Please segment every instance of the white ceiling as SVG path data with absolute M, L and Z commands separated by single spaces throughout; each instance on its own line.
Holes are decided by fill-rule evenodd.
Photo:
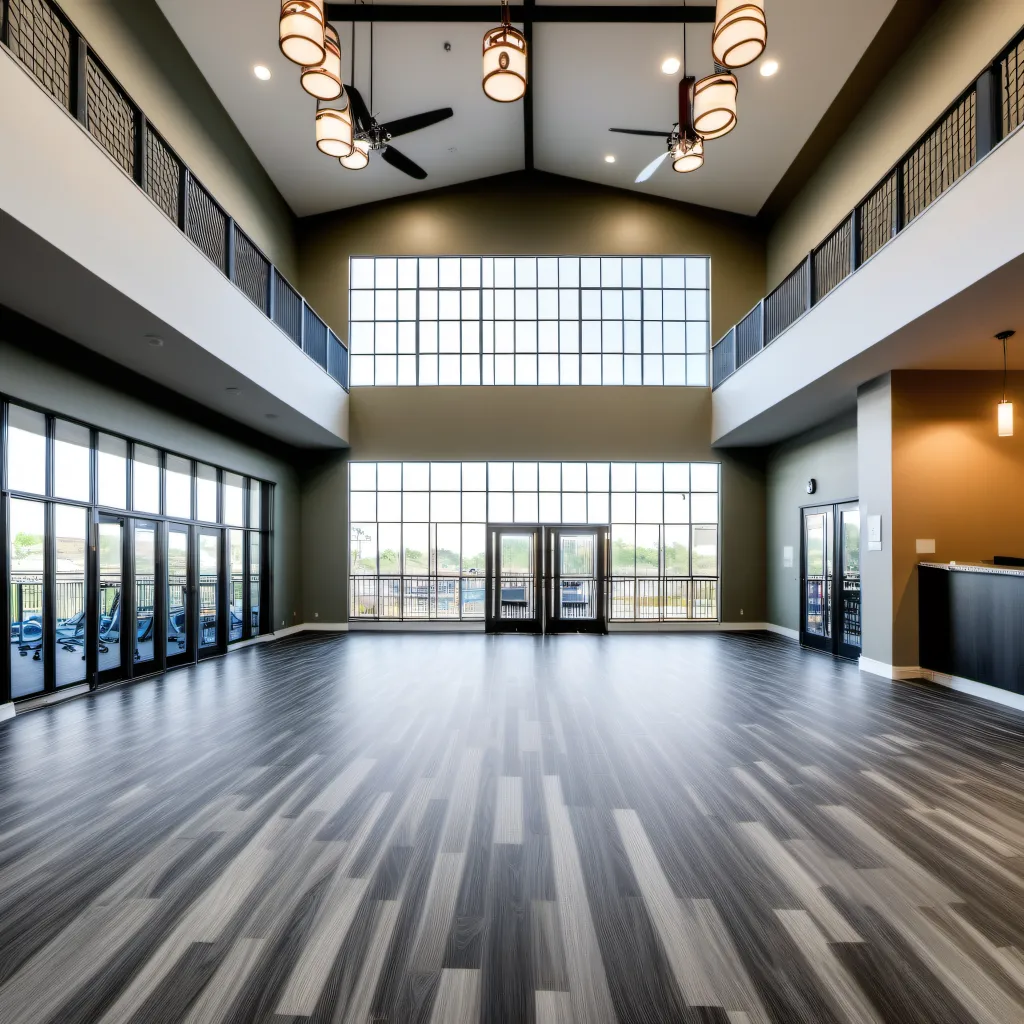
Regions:
M 609 127 L 669 128 L 677 118 L 677 79 L 659 71 L 665 56 L 681 56 L 681 25 L 535 25 L 532 93 L 535 123 L 535 166 L 540 170 L 751 215 L 757 213 L 830 105 L 894 5 L 894 0 L 767 0 L 769 43 L 766 53 L 782 65 L 775 78 L 761 78 L 755 65 L 740 71 L 739 125 L 728 137 L 708 144 L 706 166 L 695 175 L 674 175 L 667 163 L 643 186 L 633 179 L 660 151 L 660 140 L 609 134 Z M 373 110 L 381 122 L 448 105 L 456 111 L 453 119 L 396 141 L 396 147 L 428 170 L 427 179 L 417 182 L 373 157 L 369 169 L 350 173 L 316 150 L 313 139 L 315 102 L 299 88 L 298 69 L 281 55 L 277 45 L 278 0 L 157 0 L 168 19 L 294 212 L 306 216 L 524 168 L 523 104 L 496 104 L 485 97 L 480 86 L 481 37 L 489 25 L 382 23 L 374 28 Z M 710 25 L 688 27 L 689 70 L 699 77 L 711 71 Z M 369 24 L 356 25 L 355 83 L 369 103 Z M 350 80 L 351 25 L 339 23 L 346 81 Z M 268 65 L 274 77 L 259 83 L 250 70 L 255 63 Z M 231 25 L 230 33 L 210 33 L 210 25 Z M 713 0 L 694 0 L 691 6 L 712 5 Z

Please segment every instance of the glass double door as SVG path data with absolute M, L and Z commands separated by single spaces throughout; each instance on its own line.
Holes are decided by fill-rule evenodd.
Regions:
M 220 608 L 223 531 L 137 518 L 101 515 L 96 524 L 96 631 L 98 639 L 97 680 L 102 683 L 148 674 L 224 651 L 227 643 Z
M 861 649 L 860 512 L 856 501 L 842 504 L 812 507 L 801 510 L 801 644 L 846 658 L 859 658 Z
M 535 525 L 531 526 L 488 526 L 486 561 L 485 620 L 487 632 L 606 632 L 605 581 L 607 567 L 608 526 L 570 527 Z

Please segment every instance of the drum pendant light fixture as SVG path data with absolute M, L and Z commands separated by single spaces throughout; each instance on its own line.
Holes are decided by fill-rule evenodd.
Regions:
M 693 126 L 697 133 L 706 141 L 720 138 L 732 131 L 738 121 L 737 112 L 738 86 L 737 77 L 723 67 L 716 65 L 715 73 L 698 81 L 694 87 L 693 106 Z
M 514 102 L 522 98 L 527 88 L 527 44 L 523 34 L 511 26 L 507 0 L 501 0 L 501 25 L 485 33 L 483 40 L 483 72 L 482 87 L 486 95 L 497 102 Z
M 353 135 L 353 125 L 350 105 L 346 104 L 344 108 L 322 107 L 318 104 L 316 115 L 316 145 L 321 152 L 331 157 L 340 158 L 350 157 L 354 149 Z
M 997 407 L 997 431 L 999 437 L 1012 437 L 1014 432 L 1013 425 L 1013 403 L 1007 400 L 1006 395 L 1007 363 L 1006 341 L 1016 333 L 1011 330 L 998 333 L 995 337 L 1002 342 L 1003 352 L 1003 390 L 1002 399 Z
M 717 0 L 715 24 L 712 37 L 712 50 L 715 61 L 725 67 L 734 69 L 744 67 L 756 60 L 764 51 L 767 40 L 767 29 L 764 8 L 764 0 Z
M 704 162 L 704 141 L 694 130 L 693 119 L 692 95 L 695 79 L 687 75 L 679 81 L 679 139 L 671 154 L 673 171 L 680 173 L 689 173 L 700 169 Z
M 326 56 L 325 36 L 326 20 L 323 0 L 282 0 L 279 24 L 279 42 L 281 50 L 288 59 L 304 67 L 311 67 L 322 63 Z
M 303 68 L 300 78 L 302 87 L 305 91 L 319 100 L 330 101 L 336 100 L 342 95 L 343 87 L 341 68 L 341 55 L 339 34 L 329 23 L 325 29 L 324 43 L 325 47 L 325 57 L 319 64 Z
M 365 168 L 369 162 L 369 153 L 370 145 L 368 140 L 364 139 L 356 139 L 353 145 L 350 155 L 340 157 L 340 163 L 342 167 L 351 170 L 360 170 Z

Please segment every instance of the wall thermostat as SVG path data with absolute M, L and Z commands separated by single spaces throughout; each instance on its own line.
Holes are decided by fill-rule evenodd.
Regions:
M 815 478 L 812 478 L 807 481 L 806 490 L 808 494 L 815 494 L 817 485 Z

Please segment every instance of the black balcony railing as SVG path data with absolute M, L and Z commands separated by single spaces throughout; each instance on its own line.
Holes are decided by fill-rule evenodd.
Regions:
M 348 390 L 348 348 L 312 309 L 194 175 L 153 126 L 56 3 L 51 0 L 0 0 L 0 41 L 33 75 L 41 87 L 88 131 L 113 160 L 135 182 L 221 272 L 317 364 Z
M 840 224 L 799 264 L 785 280 L 712 347 L 712 384 L 715 388 L 779 336 L 867 261 L 1008 135 L 1024 124 L 1024 29 L 1015 38 Z

